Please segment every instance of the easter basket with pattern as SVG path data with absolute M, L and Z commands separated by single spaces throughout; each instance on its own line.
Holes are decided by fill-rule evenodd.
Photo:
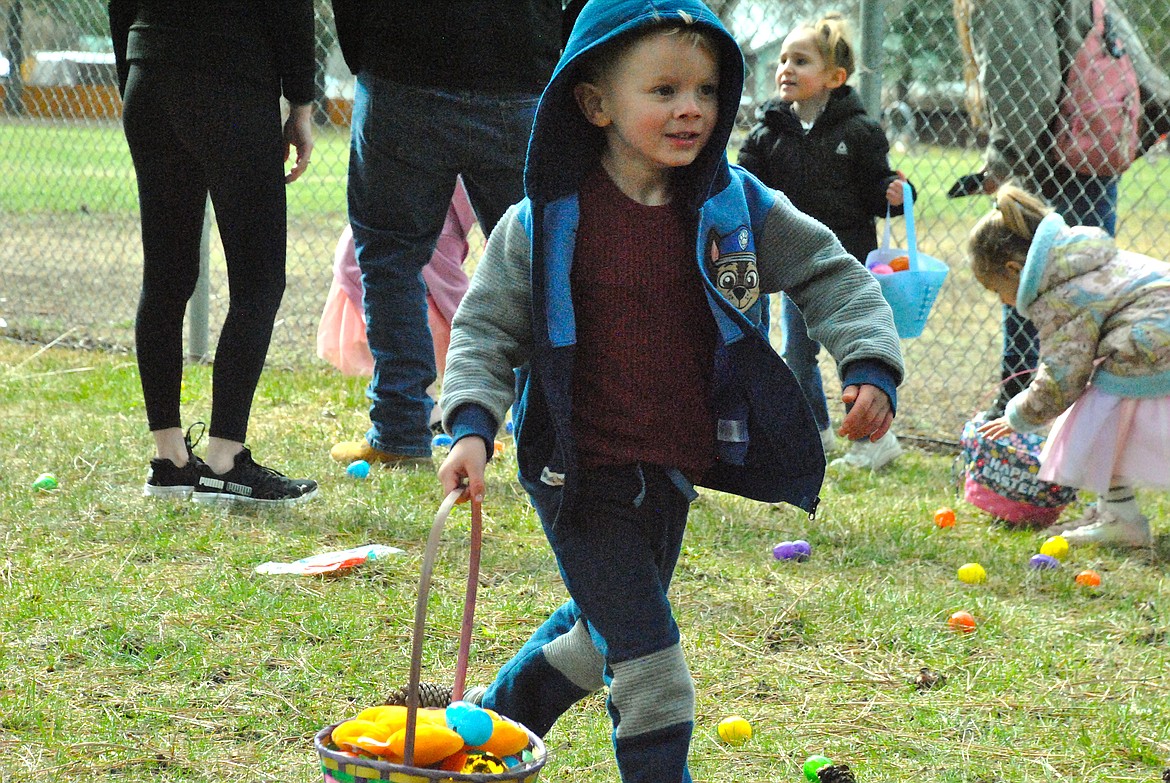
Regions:
M 527 735 L 527 745 L 516 754 L 516 762 L 502 771 L 485 772 L 442 769 L 435 765 L 417 765 L 420 733 L 420 677 L 425 618 L 431 575 L 444 524 L 463 490 L 457 489 L 448 495 L 437 513 L 429 535 L 424 555 L 414 622 L 409 678 L 406 688 L 406 715 L 401 758 L 359 754 L 340 747 L 334 741 L 334 730 L 344 722 L 335 723 L 320 730 L 313 740 L 320 761 L 325 783 L 363 783 L 367 781 L 390 781 L 394 783 L 504 783 L 508 781 L 534 783 L 547 760 L 547 750 L 541 738 L 525 727 L 512 724 Z M 470 565 L 454 683 L 451 692 L 452 701 L 458 701 L 463 695 L 469 654 L 482 539 L 482 517 L 480 504 L 474 501 L 471 505 L 471 542 Z M 517 735 L 520 743 L 524 742 L 523 736 Z
M 1028 433 L 1018 433 L 992 440 L 977 431 L 986 419 L 977 416 L 964 424 L 960 441 L 961 452 L 956 463 L 956 470 L 962 482 L 962 492 L 965 500 L 995 517 L 1012 524 L 1042 527 L 1054 523 L 1064 508 L 1076 498 L 1076 489 L 1038 479 L 1039 455 L 1044 442 L 1044 436 Z

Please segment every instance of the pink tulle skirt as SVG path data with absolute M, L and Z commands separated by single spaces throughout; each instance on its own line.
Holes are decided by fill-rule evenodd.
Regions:
M 360 304 L 353 301 L 338 280 L 334 277 L 320 320 L 317 333 L 317 354 L 346 375 L 370 377 L 373 372 L 373 358 L 368 345 L 363 309 Z M 433 296 L 427 293 L 428 323 L 431 331 L 437 372 L 440 376 L 444 373 L 446 356 L 450 341 L 450 325 L 444 318 Z
M 1039 478 L 1047 481 L 1089 490 L 1102 495 L 1112 486 L 1131 485 L 1170 490 L 1170 396 L 1153 398 L 1123 398 L 1101 391 L 1090 385 L 1082 396 L 1056 420 L 1041 452 Z

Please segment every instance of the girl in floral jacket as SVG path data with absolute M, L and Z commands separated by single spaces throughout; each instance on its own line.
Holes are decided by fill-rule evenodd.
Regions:
M 1029 386 L 1009 401 L 1004 417 L 988 422 L 979 431 L 993 439 L 1013 431 L 1036 431 L 1056 419 L 1041 456 L 1040 479 L 1094 491 L 1099 496 L 1097 505 L 1062 531 L 1069 543 L 1111 543 L 1142 547 L 1152 543 L 1150 524 L 1135 502 L 1134 484 L 1170 489 L 1170 266 L 1153 258 L 1118 249 L 1112 237 L 1098 228 L 1070 227 L 1038 198 L 1010 184 L 997 191 L 997 208 L 983 217 L 971 232 L 968 247 L 976 280 L 1036 323 L 1040 342 L 1040 363 Z

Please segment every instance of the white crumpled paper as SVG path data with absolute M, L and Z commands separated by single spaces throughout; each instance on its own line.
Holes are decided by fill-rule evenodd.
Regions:
M 318 575 L 353 567 L 369 561 L 379 559 L 395 554 L 402 554 L 404 550 L 391 546 L 376 544 L 371 544 L 351 549 L 323 553 L 291 562 L 266 562 L 255 567 L 255 572 L 263 574 L 285 574 Z

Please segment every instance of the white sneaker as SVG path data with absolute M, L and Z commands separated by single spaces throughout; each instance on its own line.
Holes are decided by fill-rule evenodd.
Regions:
M 828 427 L 819 431 L 823 449 L 826 456 L 835 451 L 837 447 L 837 439 L 831 427 Z
M 1107 511 L 1099 511 L 1096 515 L 1096 521 L 1061 533 L 1070 545 L 1091 544 L 1091 543 L 1112 544 L 1138 548 L 1152 545 L 1153 540 L 1148 518 L 1141 516 L 1135 520 L 1125 519 Z
M 850 449 L 844 456 L 834 460 L 830 463 L 830 467 L 843 467 L 876 471 L 886 466 L 904 452 L 892 430 L 888 432 L 876 442 L 872 442 L 867 439 L 852 442 Z

